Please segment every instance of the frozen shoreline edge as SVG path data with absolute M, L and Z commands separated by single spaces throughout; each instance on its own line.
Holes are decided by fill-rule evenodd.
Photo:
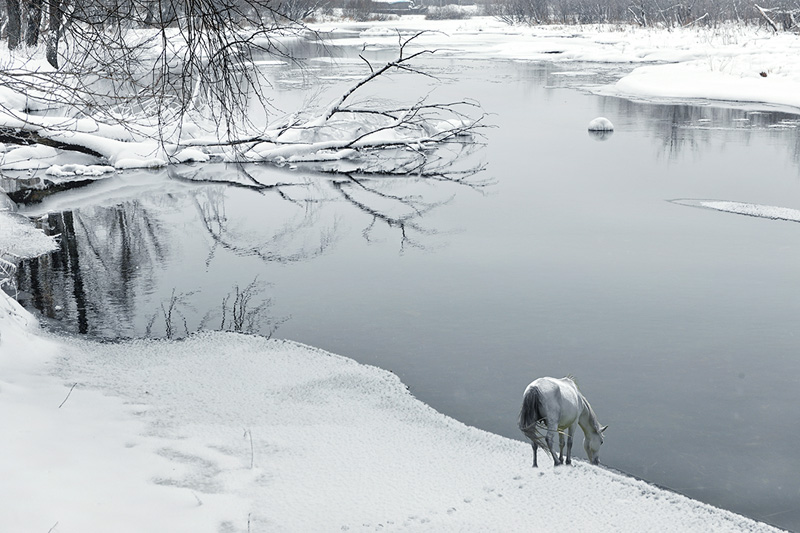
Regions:
M 504 530 L 527 526 L 548 515 L 547 526 L 599 531 L 634 530 L 651 527 L 679 531 L 779 531 L 769 525 L 694 500 L 611 469 L 593 467 L 581 460 L 571 468 L 530 468 L 530 445 L 462 424 L 414 398 L 399 379 L 391 372 L 298 343 L 225 333 L 203 333 L 183 341 L 129 341 L 111 345 L 41 333 L 28 313 L 3 293 L 0 308 L 0 341 L 2 346 L 0 395 L 17 400 L 0 402 L 3 419 L 15 421 L 14 409 L 25 411 L 20 421 L 36 420 L 35 426 L 55 439 L 49 443 L 44 434 L 34 447 L 40 453 L 67 450 L 88 472 L 69 464 L 50 465 L 65 474 L 40 493 L 41 498 L 21 502 L 24 490 L 5 495 L 17 510 L 14 518 L 0 512 L 0 525 L 5 531 L 44 517 L 43 524 L 61 523 L 57 531 L 103 531 L 96 521 L 116 522 L 119 514 L 136 514 L 127 501 L 158 501 L 155 517 L 140 516 L 129 531 L 167 531 L 165 524 L 194 524 L 192 531 L 217 531 L 209 523 L 231 523 L 238 532 L 253 526 L 290 531 L 311 530 L 372 529 L 379 524 L 413 531 Z M 26 444 L 13 439 L 0 447 L 0 471 L 9 472 L 7 486 L 26 486 L 46 473 L 29 470 L 49 461 L 36 455 L 22 462 L 28 469 L 19 470 L 19 454 L 31 452 Z M 265 392 L 258 409 L 278 408 L 248 425 L 258 464 L 247 469 L 248 448 L 238 441 L 241 425 L 226 419 L 241 401 L 259 402 L 259 383 Z M 232 392 L 214 386 L 221 378 L 216 371 L 202 372 L 221 357 L 228 363 L 230 376 L 245 389 Z M 59 503 L 74 481 L 73 476 L 83 476 L 87 499 L 69 497 L 69 507 Z M 188 402 L 210 406 L 198 419 L 174 423 Z M 118 472 L 114 490 L 104 485 L 102 471 L 111 464 Z M 122 491 L 120 501 L 103 501 L 104 512 L 91 516 L 99 498 Z M 260 501 L 275 501 L 282 510 L 259 514 Z M 567 513 L 556 512 L 565 498 L 582 502 Z M 11 423 L 7 435 L 20 437 L 28 431 Z M 139 390 L 142 376 L 151 376 L 146 396 Z M 319 509 L 315 516 L 302 515 L 307 505 Z M 193 383 L 174 383 L 184 372 Z M 66 395 L 68 410 L 54 408 Z M 101 367 L 99 362 L 108 357 L 119 362 Z M 68 382 L 81 383 L 70 396 Z M 307 406 L 308 399 L 319 399 L 321 404 Z M 28 362 L 27 353 L 40 355 Z M 175 476 L 176 466 L 187 470 Z M 302 389 L 302 398 L 290 398 Z

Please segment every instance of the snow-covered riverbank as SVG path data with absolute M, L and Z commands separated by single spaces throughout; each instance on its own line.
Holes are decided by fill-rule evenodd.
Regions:
M 5 434 L 0 443 L 0 471 L 2 475 L 0 531 L 100 532 L 409 530 L 414 531 L 769 531 L 773 528 L 581 461 L 571 467 L 531 469 L 529 445 L 466 426 L 414 399 L 394 374 L 296 343 L 224 333 L 204 333 L 183 341 L 138 341 L 110 344 L 51 337 L 39 331 L 35 319 L 4 294 L 0 294 L 0 411 Z
M 637 65 L 635 69 L 611 85 L 593 90 L 610 95 L 632 98 L 688 101 L 692 100 L 762 104 L 800 109 L 800 43 L 792 33 L 776 34 L 768 29 L 727 25 L 715 28 L 697 27 L 663 29 L 613 25 L 601 26 L 509 26 L 491 17 L 476 17 L 467 20 L 431 21 L 417 15 L 394 21 L 363 23 L 328 22 L 314 25 L 315 29 L 335 35 L 334 44 L 366 43 L 375 46 L 397 46 L 398 31 L 405 35 L 418 31 L 428 32 L 416 41 L 415 46 L 428 48 L 441 55 L 482 59 L 499 59 L 523 61 L 573 62 Z
M 437 56 L 522 61 L 540 61 L 625 67 L 620 79 L 604 86 L 593 86 L 588 89 L 598 93 L 626 98 L 668 101 L 710 101 L 759 107 L 770 106 L 796 111 L 800 106 L 800 43 L 792 33 L 776 34 L 767 29 L 729 25 L 713 28 L 698 27 L 662 29 L 612 25 L 602 26 L 509 26 L 491 17 L 476 17 L 467 20 L 430 21 L 421 16 L 406 16 L 397 20 L 363 23 L 338 20 L 309 25 L 328 40 L 324 49 L 331 50 L 338 46 L 365 45 L 374 49 L 396 50 L 402 41 L 419 32 L 425 32 L 407 45 L 407 53 L 424 49 L 435 51 Z M 186 139 L 175 139 L 161 147 L 151 138 L 143 139 L 115 127 L 101 125 L 90 119 L 59 123 L 57 132 L 51 131 L 54 120 L 27 114 L 26 98 L 7 89 L 0 94 L 7 112 L 0 122 L 15 129 L 23 123 L 44 135 L 68 138 L 70 143 L 87 148 L 104 156 L 72 155 L 65 161 L 59 150 L 45 146 L 15 148 L 0 145 L 0 169 L 21 170 L 30 168 L 49 169 L 50 174 L 63 176 L 65 163 L 78 163 L 67 168 L 67 174 L 104 174 L 115 168 L 144 168 L 165 165 L 169 162 L 206 161 L 211 157 L 265 161 L 304 160 L 307 151 L 325 148 L 318 146 L 275 150 L 270 143 L 248 153 L 233 153 L 191 128 L 185 130 Z M 0 64 L 12 64 L 19 58 L 0 56 Z M 346 158 L 353 154 L 345 151 L 328 156 L 334 159 Z M 330 58 L 303 57 L 309 60 Z

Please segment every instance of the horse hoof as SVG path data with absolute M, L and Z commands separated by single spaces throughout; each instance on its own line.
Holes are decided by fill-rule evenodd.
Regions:
M 572 462 L 569 458 L 567 461 L 566 459 L 566 464 L 569 465 L 573 464 L 572 463 Z

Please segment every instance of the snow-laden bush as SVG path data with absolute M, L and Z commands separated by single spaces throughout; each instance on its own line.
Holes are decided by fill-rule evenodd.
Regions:
M 462 20 L 471 18 L 472 14 L 471 12 L 456 5 L 448 5 L 440 7 L 432 7 L 428 9 L 425 18 L 429 20 Z

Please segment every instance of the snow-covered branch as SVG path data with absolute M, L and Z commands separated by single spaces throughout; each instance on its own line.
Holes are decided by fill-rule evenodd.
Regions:
M 434 174 L 441 173 L 448 146 L 477 146 L 486 117 L 476 101 L 432 102 L 425 96 L 412 103 L 390 103 L 357 97 L 368 87 L 391 72 L 430 76 L 414 63 L 435 50 L 409 48 L 423 33 L 399 39 L 397 58 L 379 66 L 366 62 L 369 72 L 322 108 L 298 110 L 287 118 L 254 125 L 247 116 L 247 98 L 265 99 L 256 64 L 248 54 L 235 65 L 226 53 L 250 48 L 279 48 L 269 40 L 270 33 L 260 31 L 219 40 L 213 53 L 192 49 L 191 24 L 170 32 L 168 28 L 118 37 L 118 52 L 128 56 L 129 64 L 113 56 L 113 51 L 85 53 L 82 62 L 73 62 L 57 70 L 41 62 L 25 62 L 0 72 L 0 80 L 7 82 L 0 96 L 0 138 L 11 144 L 39 144 L 95 156 L 103 163 L 119 168 L 159 166 L 190 161 L 267 162 L 279 165 L 290 164 L 318 165 L 319 170 L 348 172 L 425 173 L 435 164 Z M 240 72 L 246 72 L 244 82 L 257 92 L 249 96 L 237 89 L 235 95 L 210 94 L 227 91 Z M 195 80 L 193 76 L 201 61 L 225 63 L 211 80 L 208 73 Z M 124 64 L 122 79 L 114 73 L 117 64 Z M 95 68 L 90 77 L 85 69 L 90 65 Z

